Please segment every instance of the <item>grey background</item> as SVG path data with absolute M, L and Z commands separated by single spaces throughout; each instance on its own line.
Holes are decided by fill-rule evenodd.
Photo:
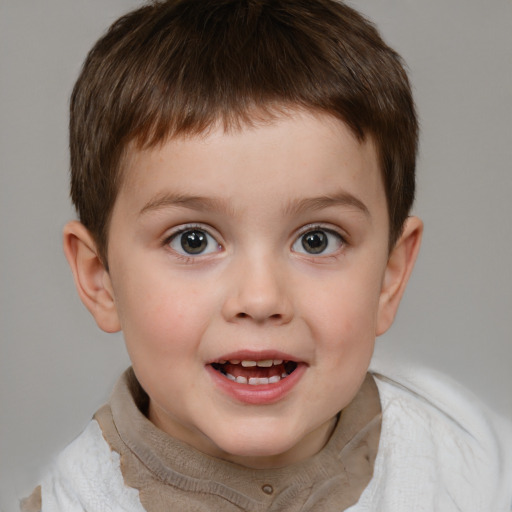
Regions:
M 421 361 L 454 376 L 500 413 L 512 417 L 512 236 L 512 169 L 512 2 L 508 0 L 352 0 L 353 4 L 376 22 L 388 42 L 402 54 L 409 66 L 422 125 L 422 140 L 418 174 L 419 193 L 414 211 L 424 219 L 426 228 L 422 252 L 394 328 L 378 342 L 380 350 Z M 140 3 L 133 0 L 0 0 L 0 505 L 1 512 L 16 510 L 16 497 L 30 492 L 51 458 L 80 432 L 96 409 L 106 400 L 114 381 L 128 363 L 121 336 L 101 333 L 78 299 L 61 248 L 61 228 L 73 215 L 67 193 L 67 107 L 70 90 L 88 49 L 114 19 Z

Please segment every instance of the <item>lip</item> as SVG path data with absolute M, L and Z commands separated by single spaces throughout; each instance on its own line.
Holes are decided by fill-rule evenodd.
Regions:
M 289 354 L 273 350 L 258 351 L 244 350 L 230 353 L 224 355 L 215 359 L 208 361 L 207 364 L 217 363 L 222 361 L 239 360 L 270 360 L 268 359 L 277 360 L 285 360 L 300 363 L 301 361 Z
M 307 369 L 308 365 L 285 353 L 271 350 L 267 351 L 238 351 L 224 355 L 207 363 L 205 367 L 208 373 L 211 377 L 215 385 L 224 393 L 233 399 L 241 403 L 253 405 L 268 405 L 273 404 L 281 400 L 292 391 L 292 390 L 299 382 Z M 218 371 L 213 368 L 211 364 L 222 361 L 239 360 L 270 360 L 268 359 L 291 361 L 296 362 L 297 366 L 292 373 L 278 382 L 255 386 L 247 384 L 242 384 L 229 380 Z

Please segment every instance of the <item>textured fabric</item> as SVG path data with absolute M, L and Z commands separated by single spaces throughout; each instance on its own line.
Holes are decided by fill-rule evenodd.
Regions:
M 176 510 L 211 511 L 225 512 L 242 510 L 283 512 L 317 510 L 340 512 L 357 501 L 370 480 L 379 440 L 381 413 L 378 391 L 372 377 L 368 375 L 356 398 L 344 410 L 326 447 L 307 461 L 279 469 L 255 470 L 207 456 L 168 436 L 159 430 L 141 413 L 147 406 L 147 397 L 140 387 L 132 371 L 128 371 L 116 386 L 109 406 L 103 408 L 95 415 L 106 439 L 113 450 L 121 454 L 121 468 L 127 485 L 139 489 L 141 502 L 148 512 L 161 512 L 169 510 L 169 503 L 173 504 Z
M 34 490 L 30 496 L 21 500 L 20 504 L 20 508 L 21 512 L 40 512 L 42 504 L 41 495 L 41 486 L 37 486 Z
M 120 468 L 120 457 L 118 453 L 112 451 L 104 439 L 100 428 L 96 421 L 91 421 L 82 434 L 61 453 L 52 472 L 43 481 L 41 486 L 42 504 L 42 512 L 144 512 L 136 490 L 125 485 L 123 479 Z
M 353 512 L 508 512 L 512 507 L 512 429 L 509 423 L 491 414 L 463 389 L 439 374 L 410 366 L 401 368 L 377 364 L 371 367 L 379 390 L 382 407 L 382 423 L 379 448 L 374 467 L 374 475 L 357 502 L 346 510 Z M 42 487 L 43 512 L 86 511 L 126 511 L 141 512 L 144 493 L 126 485 L 120 472 L 133 464 L 124 465 L 117 452 L 110 449 L 97 422 L 93 421 L 86 430 L 60 457 L 55 468 Z M 283 488 L 282 501 L 273 503 L 267 508 L 253 508 L 251 500 L 245 508 L 240 504 L 230 510 L 312 510 L 321 512 L 340 511 L 343 507 L 323 502 L 301 504 L 294 509 L 295 494 Z M 209 506 L 211 495 L 189 491 L 184 501 L 160 503 L 160 510 L 193 511 L 230 509 Z M 240 467 L 237 480 L 230 483 L 235 490 L 254 482 L 254 489 L 269 479 L 251 481 L 252 476 Z M 103 426 L 115 427 L 114 414 L 104 407 L 96 416 Z M 306 485 L 304 477 L 291 466 L 290 486 Z M 144 461 L 152 467 L 162 460 L 162 454 L 157 454 Z M 332 440 L 338 433 L 340 423 L 323 453 L 332 449 Z M 211 459 L 207 471 L 213 472 L 218 461 Z M 161 476 L 169 477 L 169 468 L 164 468 Z M 347 443 L 344 451 L 349 451 L 355 440 Z M 179 457 L 187 457 L 187 447 Z M 92 504 L 90 495 L 95 495 L 96 502 Z M 284 508 L 279 509 L 275 503 L 282 503 Z M 198 453 L 189 452 L 194 460 Z M 319 485 L 324 477 L 320 474 L 318 480 Z M 326 487 L 331 481 L 325 478 Z M 250 493 L 246 498 L 252 500 Z
M 61 453 L 52 471 L 42 484 L 42 512 L 91 512 L 116 511 L 133 512 L 171 510 L 192 512 L 201 511 L 305 511 L 319 510 L 339 512 L 356 502 L 371 478 L 379 441 L 381 418 L 378 392 L 373 378 L 368 376 L 357 396 L 343 412 L 327 445 L 315 456 L 302 463 L 275 470 L 253 470 L 205 455 L 167 436 L 151 424 L 139 410 L 144 410 L 146 397 L 131 372 L 127 372 L 116 386 L 110 405 L 103 407 L 81 435 Z
M 410 512 L 507 512 L 512 509 L 512 425 L 490 412 L 465 390 L 439 373 L 406 365 L 391 367 L 389 363 L 376 363 L 372 366 L 381 397 L 383 412 L 381 443 L 376 461 L 374 478 L 355 506 L 349 512 Z

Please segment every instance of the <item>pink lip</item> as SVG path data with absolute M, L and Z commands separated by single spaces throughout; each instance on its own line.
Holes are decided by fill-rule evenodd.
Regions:
M 251 352 L 253 351 L 239 351 L 224 355 L 208 363 L 205 367 L 212 379 L 215 385 L 223 392 L 237 401 L 242 403 L 254 405 L 269 405 L 277 402 L 283 399 L 298 383 L 304 374 L 308 367 L 306 363 L 297 361 L 296 358 L 281 352 L 271 351 Z M 293 361 L 297 363 L 296 369 L 289 375 L 276 383 L 255 386 L 247 384 L 241 384 L 228 379 L 212 367 L 211 363 L 220 361 L 239 360 L 270 360 L 268 359 L 289 361 Z
M 279 360 L 299 362 L 297 358 L 285 353 L 273 350 L 257 351 L 244 350 L 226 354 L 220 357 L 207 362 L 208 365 L 214 362 L 236 360 L 249 360 L 253 361 L 270 360 Z

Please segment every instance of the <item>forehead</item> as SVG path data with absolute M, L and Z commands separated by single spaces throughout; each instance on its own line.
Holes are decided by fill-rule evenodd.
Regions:
M 371 137 L 361 142 L 345 124 L 329 115 L 307 112 L 292 112 L 246 126 L 228 130 L 218 125 L 201 134 L 176 136 L 150 148 L 140 150 L 133 144 L 128 147 L 123 167 L 123 178 L 118 200 L 130 200 L 131 207 L 139 210 L 150 201 L 167 194 L 223 198 L 235 203 L 240 198 L 242 203 L 258 190 L 269 200 L 284 202 L 316 194 L 324 196 L 341 192 L 353 195 L 369 206 L 384 199 L 384 188 L 375 148 Z

